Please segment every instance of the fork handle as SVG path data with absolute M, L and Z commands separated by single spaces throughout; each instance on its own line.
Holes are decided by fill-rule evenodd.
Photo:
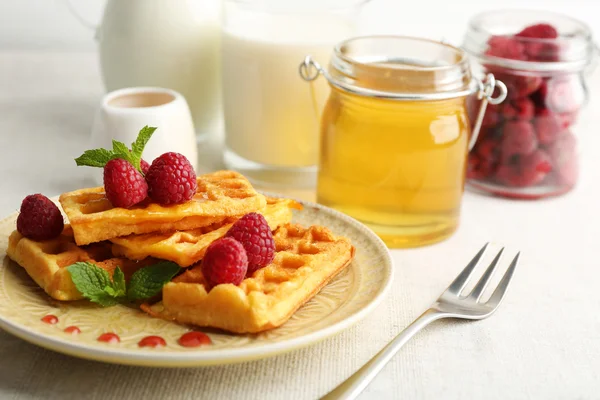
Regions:
M 408 340 L 433 321 L 444 317 L 444 314 L 434 309 L 428 309 L 398 335 L 369 361 L 352 375 L 333 390 L 321 398 L 321 400 L 331 400 L 338 399 L 351 400 L 356 398 L 368 385 L 383 368 Z

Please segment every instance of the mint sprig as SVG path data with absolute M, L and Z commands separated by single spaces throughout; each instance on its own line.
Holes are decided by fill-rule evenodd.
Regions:
M 104 167 L 111 159 L 121 158 L 129 162 L 142 174 L 141 163 L 143 150 L 157 128 L 146 126 L 140 130 L 136 139 L 131 145 L 131 150 L 124 143 L 114 140 L 112 142 L 112 150 L 102 148 L 98 149 L 87 150 L 79 157 L 74 160 L 78 166 Z
M 180 267 L 175 263 L 167 261 L 163 261 L 140 269 L 133 274 L 127 286 L 122 270 L 118 267 L 114 270 L 112 281 L 107 271 L 89 262 L 77 262 L 67 267 L 73 282 L 78 291 L 87 299 L 105 307 L 128 301 L 144 300 L 159 294 L 163 286 L 167 283 L 180 271 Z
M 127 298 L 130 300 L 140 300 L 153 297 L 161 292 L 163 285 L 168 282 L 179 272 L 180 268 L 177 264 L 167 261 L 162 261 L 147 267 L 140 269 L 134 273 L 131 277 L 128 289 L 127 290 Z

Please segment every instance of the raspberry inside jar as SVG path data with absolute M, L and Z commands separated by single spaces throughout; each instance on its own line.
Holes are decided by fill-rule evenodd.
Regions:
M 508 98 L 501 104 L 487 108 L 477 142 L 469 155 L 467 170 L 468 185 L 472 188 L 507 197 L 533 199 L 566 193 L 576 185 L 578 174 L 577 136 L 580 129 L 579 124 L 587 98 L 584 73 L 592 61 L 594 48 L 589 28 L 580 22 L 562 15 L 551 13 L 512 10 L 483 13 L 472 19 L 463 46 L 477 62 L 476 73 L 484 74 L 491 73 L 507 85 Z M 476 115 L 478 99 L 468 99 L 471 117 Z

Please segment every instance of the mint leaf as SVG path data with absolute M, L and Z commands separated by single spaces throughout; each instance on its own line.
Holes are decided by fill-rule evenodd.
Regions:
M 118 299 L 109 294 L 105 292 L 99 292 L 99 293 L 93 296 L 85 297 L 87 298 L 91 301 L 100 305 L 104 307 L 108 307 L 113 306 L 119 304 L 119 303 Z
M 150 139 L 157 128 L 145 126 L 139 132 L 135 142 L 133 142 L 131 151 L 124 143 L 114 140 L 112 142 L 112 150 L 102 149 L 104 148 L 90 150 L 86 150 L 83 155 L 75 159 L 77 166 L 104 167 L 108 161 L 116 158 L 120 158 L 125 160 L 132 164 L 139 172 L 143 174 L 140 166 L 143 151 L 147 143 Z
M 75 159 L 77 166 L 105 167 L 103 166 L 113 158 L 113 152 L 102 148 L 98 149 L 86 150 L 83 155 Z
M 127 292 L 127 296 L 129 300 L 140 300 L 150 298 L 160 293 L 163 286 L 167 283 L 180 271 L 180 267 L 175 263 L 167 261 L 163 261 L 141 269 L 137 271 L 132 275 Z
M 109 306 L 117 304 L 118 300 L 104 289 L 111 286 L 111 281 L 108 272 L 89 262 L 78 262 L 66 267 L 76 288 L 83 296 L 93 302 L 98 303 L 104 306 Z
M 117 158 L 121 158 L 130 162 L 132 162 L 132 158 L 130 150 L 127 147 L 124 143 L 117 141 L 113 139 L 112 142 L 113 147 L 112 151 L 116 159 Z
M 137 165 L 141 160 L 143 151 L 147 143 L 150 139 L 157 128 L 153 127 L 146 126 L 141 129 L 135 142 L 131 143 L 131 153 L 137 163 L 133 165 Z
M 122 270 L 117 266 L 113 274 L 112 286 L 110 287 L 115 293 L 115 297 L 122 297 L 126 295 L 126 286 L 125 277 Z

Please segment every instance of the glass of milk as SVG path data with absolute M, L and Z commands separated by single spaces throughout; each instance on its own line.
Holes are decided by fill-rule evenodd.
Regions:
M 318 161 L 320 112 L 329 92 L 325 80 L 317 80 L 308 85 L 298 76 L 299 63 L 309 54 L 326 65 L 335 44 L 355 34 L 357 17 L 361 7 L 367 0 L 224 0 L 222 43 L 222 81 L 226 147 L 224 160 L 227 167 L 242 172 L 258 185 L 276 187 L 314 187 L 316 180 L 316 166 Z

